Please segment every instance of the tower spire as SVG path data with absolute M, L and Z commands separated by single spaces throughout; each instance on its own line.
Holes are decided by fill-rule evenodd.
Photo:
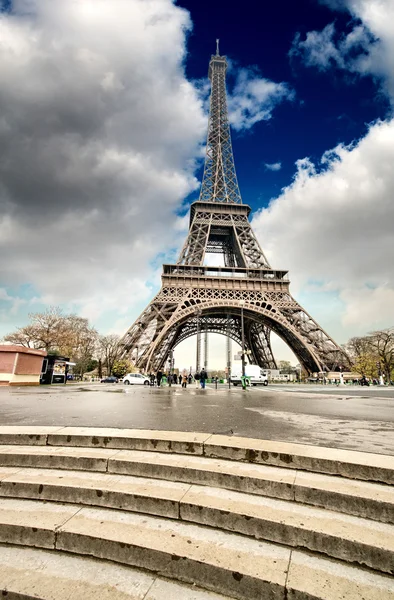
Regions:
M 212 55 L 209 65 L 209 78 L 211 82 L 211 90 L 210 107 L 206 153 L 204 172 L 199 201 L 212 202 L 243 203 L 238 185 L 234 162 L 227 105 L 225 80 L 227 67 L 226 57 L 219 55 L 219 39 L 216 39 L 216 55 Z

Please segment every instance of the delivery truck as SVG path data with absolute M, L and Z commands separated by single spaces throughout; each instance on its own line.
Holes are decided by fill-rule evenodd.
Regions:
M 245 374 L 250 380 L 250 385 L 256 386 L 261 385 L 268 386 L 268 377 L 266 371 L 257 365 L 249 364 L 245 364 Z M 242 368 L 241 366 L 237 366 L 232 369 L 230 379 L 234 386 L 241 385 Z

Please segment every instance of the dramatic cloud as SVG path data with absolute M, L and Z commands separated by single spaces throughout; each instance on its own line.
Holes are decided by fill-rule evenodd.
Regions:
M 308 292 L 310 303 L 315 293 L 320 295 L 319 305 L 334 303 L 338 310 L 330 327 L 344 342 L 349 334 L 393 325 L 394 275 L 393 269 L 394 175 L 394 121 L 375 124 L 357 145 L 346 147 L 341 145 L 324 155 L 319 169 L 308 159 L 298 160 L 295 181 L 253 219 L 253 224 L 272 265 L 279 268 L 289 268 L 294 292 Z M 323 306 L 326 312 L 332 310 L 327 306 Z
M 0 253 L 3 258 L 0 262 L 0 282 L 16 288 L 23 283 L 31 283 L 45 303 L 71 303 L 84 314 L 95 317 L 105 310 L 122 313 L 152 294 L 145 284 L 153 270 L 149 263 L 163 247 L 177 245 L 172 225 L 176 219 L 174 212 L 198 183 L 193 174 L 206 126 L 202 105 L 194 88 L 185 78 L 182 62 L 185 54 L 185 34 L 191 25 L 188 13 L 167 0 L 81 0 L 72 3 L 68 0 L 19 0 L 11 13 L 0 13 L 0 143 L 2 150 L 0 165 Z
M 207 119 L 201 88 L 208 89 L 206 79 L 199 88 L 186 79 L 183 64 L 187 31 L 191 29 L 190 14 L 169 0 L 31 0 L 14 0 L 11 13 L 0 0 L 0 142 L 2 153 L 0 164 L 0 255 L 0 280 L 6 295 L 1 296 L 0 320 L 4 323 L 24 304 L 26 312 L 41 305 L 61 304 L 97 321 L 104 316 L 119 332 L 127 327 L 160 284 L 159 271 L 163 260 L 169 260 L 184 236 L 185 220 L 176 215 L 185 197 L 200 186 L 194 174 L 202 161 Z M 285 84 L 276 84 L 266 80 L 253 70 L 233 68 L 235 86 L 230 99 L 233 121 L 237 129 L 248 129 L 257 121 L 269 118 L 276 103 L 291 96 Z M 12 327 L 4 324 L 3 332 Z
M 294 93 L 285 82 L 277 83 L 266 79 L 261 76 L 256 69 L 250 69 L 242 68 L 236 70 L 236 80 L 233 88 L 230 92 L 228 99 L 229 118 L 232 128 L 237 131 L 249 129 L 258 122 L 269 120 L 272 116 L 272 112 L 276 105 L 286 100 L 293 100 Z
M 320 31 L 312 31 L 307 33 L 304 41 L 298 33 L 289 52 L 292 57 L 300 56 L 307 66 L 314 66 L 321 70 L 326 70 L 331 67 L 342 69 L 364 76 L 371 76 L 381 81 L 384 89 L 394 102 L 394 3 L 390 0 L 321 0 L 321 4 L 325 4 L 334 10 L 348 10 L 354 19 L 353 27 L 348 34 L 338 33 L 333 22 Z
M 264 165 L 266 169 L 266 170 L 275 171 L 273 172 L 278 171 L 280 170 L 282 166 L 281 162 L 278 162 L 274 163 L 265 163 Z

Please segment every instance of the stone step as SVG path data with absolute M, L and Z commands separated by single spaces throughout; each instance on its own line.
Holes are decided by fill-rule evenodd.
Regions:
M 107 472 L 164 479 L 210 486 L 304 503 L 375 520 L 394 524 L 394 486 L 355 480 L 342 477 L 318 474 L 280 467 L 209 458 L 137 451 L 120 451 L 116 455 L 108 458 Z
M 289 468 L 342 476 L 348 478 L 394 484 L 394 458 L 390 456 L 281 442 L 202 433 L 127 429 L 76 427 L 53 427 L 5 426 L 0 428 L 0 444 L 43 446 L 77 446 L 81 447 L 151 451 L 195 455 Z
M 143 513 L 180 520 L 229 531 L 295 548 L 301 548 L 348 562 L 360 564 L 384 573 L 394 573 L 394 526 L 297 503 L 211 487 L 172 482 L 156 479 L 76 471 L 33 469 L 23 469 L 13 473 L 4 474 L 0 487 L 0 495 L 5 498 L 22 498 L 71 503 L 79 505 L 97 506 Z
M 394 523 L 394 486 L 355 480 L 336 476 L 324 475 L 284 468 L 196 456 L 143 451 L 113 450 L 98 448 L 35 446 L 4 446 L 0 447 L 0 481 L 3 476 L 1 469 L 11 467 L 34 467 L 105 472 L 206 485 L 299 502 L 383 522 Z
M 368 600 L 393 600 L 394 584 L 392 578 L 340 562 L 310 555 L 304 552 L 249 538 L 245 536 L 178 521 L 108 509 L 88 508 L 37 501 L 6 499 L 0 499 L 0 543 L 54 549 L 62 558 L 64 552 L 101 559 L 150 571 L 160 576 L 192 584 L 241 600 L 300 598 L 328 600 L 369 598 Z M 171 596 L 164 594 L 158 597 L 170 600 Z M 37 568 L 32 570 L 37 576 Z
M 165 600 L 229 600 L 228 596 L 220 595 L 200 589 L 160 578 L 141 570 L 87 557 L 80 557 L 62 552 L 12 546 L 0 546 L 0 593 L 5 598 L 31 598 L 45 600 L 122 600 Z

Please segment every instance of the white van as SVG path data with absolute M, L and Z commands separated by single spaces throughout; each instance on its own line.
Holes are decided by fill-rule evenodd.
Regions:
M 250 378 L 250 384 L 254 386 L 261 385 L 268 386 L 268 377 L 266 372 L 257 365 L 245 364 L 245 375 Z M 230 380 L 234 386 L 241 385 L 242 367 L 237 366 L 232 370 Z

